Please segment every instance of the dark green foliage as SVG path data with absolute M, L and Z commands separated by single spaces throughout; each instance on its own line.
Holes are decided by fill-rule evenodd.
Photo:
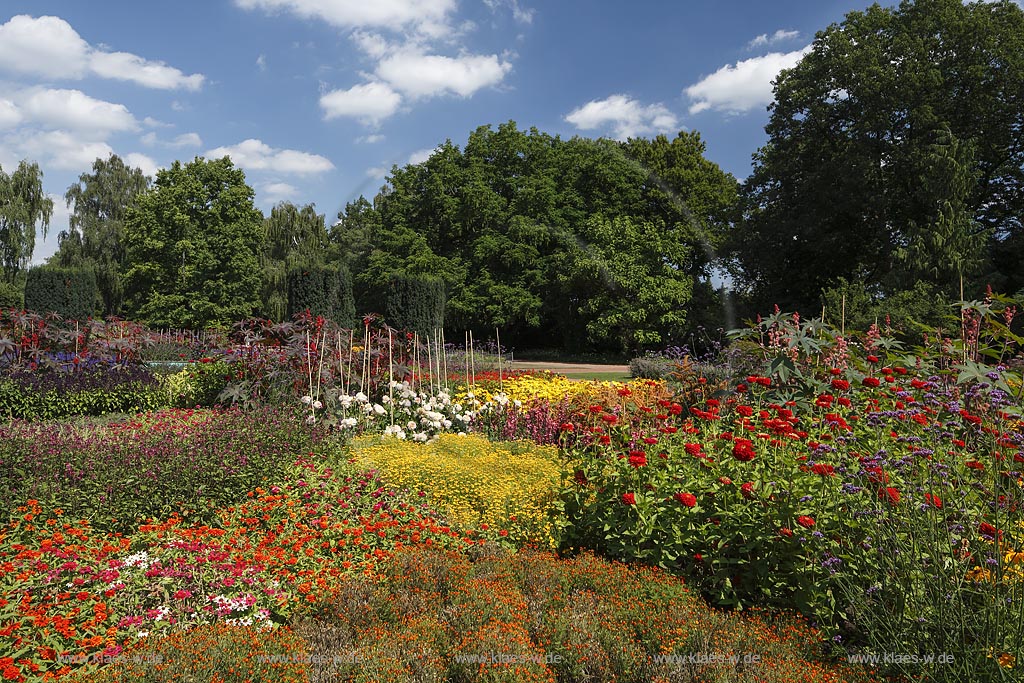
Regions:
M 263 317 L 280 321 L 305 308 L 303 304 L 294 309 L 289 302 L 292 273 L 297 270 L 323 267 L 328 261 L 328 241 L 324 215 L 317 213 L 314 205 L 310 204 L 300 208 L 288 202 L 282 202 L 275 206 L 264 222 L 265 240 L 262 256 L 263 278 L 263 290 L 261 304 Z
M 962 275 L 969 295 L 987 284 L 1013 292 L 1024 283 L 1022 251 L 1024 198 L 1024 10 L 1009 1 L 964 3 L 959 0 L 919 0 L 888 8 L 875 4 L 818 33 L 811 51 L 793 68 L 782 72 L 776 82 L 766 145 L 756 154 L 753 174 L 744 185 L 745 216 L 733 234 L 734 277 L 763 312 L 774 303 L 786 310 L 814 311 L 817 295 L 842 279 L 862 283 L 882 298 L 924 282 L 948 293 L 957 292 Z
M 54 312 L 66 319 L 77 320 L 86 320 L 93 315 L 98 295 L 96 280 L 93 270 L 84 268 L 70 269 L 47 266 L 34 267 L 28 271 L 24 296 L 26 310 L 43 314 Z
M 878 324 L 881 329 L 888 329 L 890 334 L 916 343 L 919 339 L 918 332 L 922 325 L 929 328 L 943 326 L 952 313 L 950 306 L 952 299 L 927 282 L 917 281 L 911 289 L 898 291 L 883 297 L 878 291 L 872 291 L 862 282 L 848 282 L 841 277 L 835 286 L 822 292 L 822 303 L 827 322 L 846 333 L 867 331 L 872 324 Z
M 23 291 L 18 285 L 0 281 L 0 310 L 7 309 L 23 309 Z
M 129 167 L 115 154 L 106 159 L 95 159 L 91 173 L 82 173 L 78 181 L 68 188 L 64 198 L 72 210 L 69 220 L 69 231 L 60 233 L 59 250 L 50 262 L 65 267 L 88 267 L 95 271 L 102 313 L 107 316 L 119 314 L 123 298 L 121 270 L 125 254 L 123 240 L 125 215 L 149 187 L 149 180 L 140 169 Z
M 264 245 L 263 217 L 253 204 L 254 190 L 245 183 L 245 174 L 226 158 L 208 161 L 198 157 L 186 166 L 178 162 L 158 172 L 154 187 L 138 199 L 137 205 L 127 213 L 124 226 L 125 261 L 124 266 L 125 309 L 128 316 L 151 326 L 199 329 L 220 324 L 227 325 L 249 316 L 260 304 L 262 278 L 260 266 L 260 255 Z
M 324 266 L 311 266 L 292 270 L 288 277 L 288 316 L 291 317 L 308 310 L 314 317 L 319 315 L 334 321 L 343 327 L 351 328 L 355 323 L 355 309 L 350 276 L 344 267 Z
M 385 321 L 392 327 L 402 330 L 419 333 L 420 336 L 429 338 L 433 331 L 444 326 L 445 302 L 444 282 L 439 279 L 426 277 L 415 277 L 395 274 L 388 279 L 387 300 L 385 312 Z
M 362 198 L 347 205 L 330 234 L 353 277 L 356 300 L 360 311 L 384 311 L 391 274 L 441 277 L 448 293 L 446 316 L 449 326 L 488 334 L 497 326 L 512 345 L 540 347 L 562 344 L 570 350 L 618 350 L 667 341 L 683 328 L 694 282 L 709 278 L 709 256 L 725 231 L 737 194 L 737 181 L 703 157 L 704 143 L 696 132 L 623 143 L 605 139 L 562 139 L 533 130 L 521 131 L 511 122 L 496 127 L 484 126 L 473 132 L 462 150 L 447 140 L 423 163 L 393 169 L 386 188 L 371 203 Z

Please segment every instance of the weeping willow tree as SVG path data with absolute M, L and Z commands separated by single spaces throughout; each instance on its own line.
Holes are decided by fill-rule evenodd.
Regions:
M 262 260 L 263 280 L 262 305 L 264 315 L 273 320 L 286 319 L 288 310 L 288 273 L 295 268 L 323 266 L 326 262 L 328 239 L 324 215 L 317 213 L 313 203 L 300 208 L 288 202 L 283 202 L 275 206 L 265 221 L 266 241 Z

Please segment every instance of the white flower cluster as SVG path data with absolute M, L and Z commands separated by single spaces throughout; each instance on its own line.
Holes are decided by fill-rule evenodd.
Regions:
M 380 433 L 387 438 L 407 439 L 418 442 L 430 442 L 443 432 L 466 433 L 484 405 L 472 394 L 468 394 L 464 402 L 454 402 L 447 391 L 442 390 L 433 395 L 413 388 L 407 381 L 399 382 L 393 380 L 379 403 L 374 402 L 365 394 L 360 392 L 353 395 L 343 394 L 338 397 L 339 414 L 335 423 L 343 432 Z M 499 393 L 501 408 L 509 403 L 507 397 Z

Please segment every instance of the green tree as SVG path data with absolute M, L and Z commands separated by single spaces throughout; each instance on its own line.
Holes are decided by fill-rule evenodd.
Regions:
M 259 305 L 262 280 L 260 258 L 264 245 L 263 215 L 253 206 L 254 190 L 246 184 L 243 170 L 234 167 L 230 159 L 206 160 L 200 157 L 185 166 L 176 161 L 171 167 L 158 172 L 155 184 L 127 214 L 124 225 L 126 310 L 133 317 L 154 326 L 201 328 L 210 325 L 227 324 L 251 315 Z
M 46 238 L 53 209 L 53 201 L 43 192 L 42 181 L 43 174 L 38 164 L 21 161 L 15 171 L 9 175 L 0 168 L 0 264 L 4 282 L 14 286 L 18 277 L 29 265 L 35 245 L 37 226 Z
M 300 208 L 289 202 L 283 202 L 272 208 L 271 213 L 264 221 L 266 238 L 262 261 L 263 265 L 263 277 L 262 312 L 273 320 L 284 320 L 288 311 L 288 274 L 295 269 L 324 266 L 327 259 L 328 235 L 325 224 L 325 215 L 317 213 L 313 203 Z
M 589 316 L 571 301 L 603 294 L 584 289 L 604 279 L 564 278 L 579 253 L 614 260 L 614 249 L 632 249 L 629 242 L 593 225 L 630 226 L 630 230 L 656 225 L 663 231 L 656 243 L 672 240 L 676 274 L 687 281 L 705 276 L 714 244 L 718 244 L 737 194 L 737 181 L 703 158 L 704 147 L 697 134 L 683 133 L 674 140 L 616 142 L 575 137 L 565 140 L 532 129 L 524 132 L 511 122 L 496 127 L 484 126 L 472 132 L 463 150 L 447 140 L 423 163 L 393 169 L 387 184 L 371 204 L 364 199 L 348 205 L 331 233 L 353 273 L 358 302 L 364 311 L 378 307 L 391 274 L 442 277 L 447 294 L 446 323 L 453 327 L 487 333 L 500 326 L 503 338 L 518 345 L 619 346 L 642 339 L 664 338 L 679 327 L 677 319 L 651 317 L 643 325 L 659 320 L 666 325 L 656 334 L 640 333 L 635 338 L 620 328 L 610 335 L 577 324 L 576 316 Z M 662 268 L 658 263 L 625 255 L 637 268 Z M 682 317 L 686 301 L 670 297 Z M 619 278 L 612 291 L 626 291 Z
M 60 247 L 52 261 L 63 267 L 86 267 L 93 269 L 102 304 L 102 310 L 105 315 L 120 314 L 123 297 L 123 291 L 120 272 L 125 255 L 123 240 L 125 215 L 149 186 L 149 179 L 140 169 L 127 166 L 118 155 L 111 155 L 107 160 L 97 158 L 92 165 L 92 173 L 82 173 L 77 182 L 68 188 L 64 197 L 71 212 L 68 231 L 60 234 Z
M 775 302 L 787 308 L 813 307 L 817 294 L 842 278 L 891 293 L 912 287 L 919 280 L 948 291 L 962 275 L 967 279 L 982 274 L 986 258 L 1002 269 L 1000 287 L 1024 287 L 1024 268 L 1020 248 L 1024 197 L 1024 11 L 1011 1 L 966 4 L 958 0 L 915 0 L 888 9 L 875 4 L 818 33 L 811 51 L 794 67 L 778 76 L 767 131 L 770 140 L 755 156 L 755 169 L 744 187 L 745 216 L 732 236 L 736 280 L 762 305 Z

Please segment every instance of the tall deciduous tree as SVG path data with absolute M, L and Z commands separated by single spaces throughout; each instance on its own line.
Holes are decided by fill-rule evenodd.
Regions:
M 29 265 L 34 250 L 37 226 L 46 237 L 53 209 L 53 201 L 43 192 L 42 181 L 43 174 L 37 163 L 22 161 L 14 172 L 9 175 L 0 168 L 0 263 L 4 282 L 14 284 L 16 279 Z
M 199 328 L 214 324 L 228 324 L 248 316 L 259 306 L 261 285 L 260 257 L 264 239 L 263 216 L 253 205 L 254 191 L 245 181 L 244 173 L 226 157 L 215 161 L 198 158 L 185 166 L 176 161 L 170 168 L 159 171 L 153 189 L 140 197 L 138 203 L 126 216 L 124 240 L 126 254 L 125 271 L 126 310 L 133 318 L 158 326 Z
M 501 326 L 503 338 L 519 345 L 564 343 L 579 347 L 618 348 L 656 342 L 681 331 L 693 278 L 704 276 L 713 246 L 737 194 L 736 180 L 703 158 L 703 144 L 696 134 L 623 143 L 574 137 L 566 141 L 535 130 L 521 131 L 511 122 L 496 127 L 484 126 L 471 133 L 463 150 L 447 140 L 425 162 L 394 169 L 385 188 L 371 204 L 364 199 L 349 205 L 332 232 L 352 270 L 360 305 L 372 309 L 392 273 L 443 277 L 448 297 L 445 321 L 452 326 L 486 332 Z M 636 318 L 624 312 L 615 320 L 603 319 L 614 330 L 603 332 L 594 300 L 609 306 L 619 296 L 623 305 L 637 292 L 635 283 L 665 281 L 648 294 L 664 298 Z M 663 246 L 666 254 L 655 260 L 636 240 Z M 674 314 L 661 314 L 672 306 Z
M 318 214 L 312 204 L 299 208 L 289 202 L 282 202 L 273 208 L 264 223 L 266 238 L 263 254 L 263 274 L 264 280 L 262 302 L 263 313 L 272 319 L 281 320 L 286 317 L 288 306 L 288 273 L 295 268 L 323 266 L 326 261 L 329 241 L 323 214 Z
M 813 307 L 823 289 L 841 278 L 866 284 L 881 296 L 909 288 L 920 279 L 948 292 L 959 278 L 980 275 L 986 256 L 1003 271 L 998 285 L 1014 289 L 1024 286 L 1024 262 L 1020 255 L 1024 210 L 1024 11 L 1011 1 L 963 3 L 959 0 L 904 0 L 896 9 L 874 5 L 817 34 L 812 49 L 797 66 L 779 75 L 767 130 L 770 140 L 755 156 L 755 170 L 745 186 L 746 216 L 732 240 L 740 279 L 763 304 Z
M 60 233 L 60 247 L 54 259 L 60 265 L 67 267 L 87 267 L 94 271 L 104 314 L 111 315 L 120 313 L 123 297 L 120 271 L 124 256 L 123 234 L 125 215 L 149 186 L 149 179 L 140 169 L 127 166 L 119 156 L 112 155 L 107 159 L 95 159 L 91 173 L 82 173 L 78 181 L 67 189 L 65 199 L 71 211 L 68 231 Z

